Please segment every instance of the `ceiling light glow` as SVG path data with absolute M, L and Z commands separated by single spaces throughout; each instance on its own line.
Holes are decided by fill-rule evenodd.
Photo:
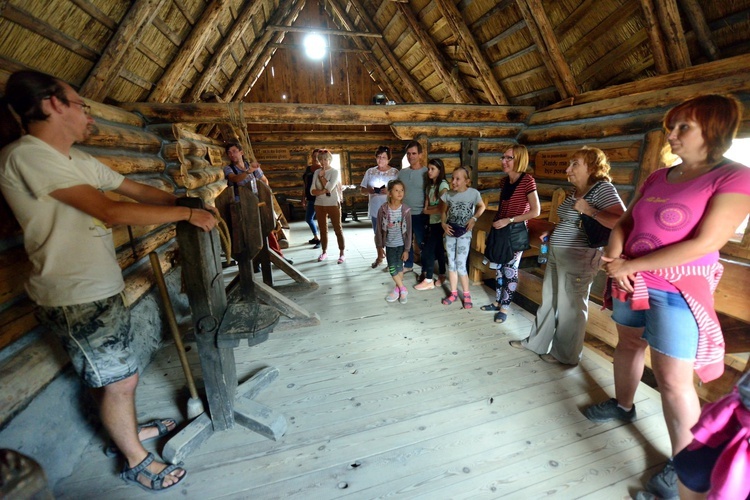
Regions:
M 325 39 L 321 35 L 314 33 L 305 36 L 303 43 L 306 55 L 311 59 L 316 60 L 320 60 L 325 57 L 327 48 Z

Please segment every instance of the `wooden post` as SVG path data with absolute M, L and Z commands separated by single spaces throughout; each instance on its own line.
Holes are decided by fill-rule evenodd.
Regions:
M 234 355 L 231 348 L 216 348 L 216 337 L 227 307 L 227 301 L 223 281 L 216 276 L 221 276 L 219 235 L 216 230 L 207 233 L 183 220 L 177 224 L 177 239 L 181 250 L 183 275 L 191 308 L 202 371 L 213 429 L 217 431 L 231 428 L 235 425 L 233 403 L 237 386 L 237 379 Z M 201 200 L 196 198 L 183 198 L 177 201 L 180 205 L 195 208 L 202 208 L 203 204 Z
M 663 151 L 665 144 L 665 133 L 661 130 L 651 130 L 645 136 L 639 169 L 639 177 L 635 192 L 639 190 L 643 183 L 651 173 L 665 166 L 663 162 Z

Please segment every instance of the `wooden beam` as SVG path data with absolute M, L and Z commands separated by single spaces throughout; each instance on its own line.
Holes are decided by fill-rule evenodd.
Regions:
M 655 69 L 660 74 L 669 74 L 669 66 L 666 54 L 665 43 L 659 25 L 658 19 L 656 15 L 653 0 L 640 0 L 643 13 L 650 42 L 651 50 L 653 56 Z
M 352 41 L 359 49 L 369 49 L 371 53 L 363 53 L 363 59 L 361 59 L 366 69 L 369 65 L 368 73 L 380 87 L 384 91 L 388 94 L 389 99 L 399 102 L 405 102 L 403 95 L 386 73 L 370 49 L 377 44 L 374 43 L 368 47 L 364 40 L 355 37 Z M 342 9 L 340 4 L 329 4 L 334 16 L 334 21 L 337 16 L 340 23 L 347 29 L 353 27 L 354 25 Z M 414 90 L 417 93 L 419 89 L 415 82 L 407 79 L 404 84 L 408 91 Z M 408 86 L 413 83 L 414 88 Z M 413 98 L 410 100 L 422 100 Z M 382 52 L 382 47 L 378 46 Z
M 700 81 L 695 81 L 682 85 L 678 81 L 667 86 L 644 89 L 636 93 L 607 96 L 600 100 L 588 101 L 573 106 L 536 112 L 529 120 L 529 126 L 543 125 L 547 126 L 556 123 L 598 118 L 623 113 L 636 113 L 671 106 L 693 96 L 708 92 L 727 93 L 745 93 L 750 91 L 750 80 L 742 73 L 728 76 L 718 76 Z
M 374 40 L 374 43 L 383 53 L 400 79 L 402 83 L 411 97 L 411 102 L 431 102 L 432 100 L 425 90 L 416 82 L 411 74 L 402 64 L 400 60 L 393 52 L 391 48 L 384 39 Z M 353 19 L 350 18 L 341 2 L 337 0 L 330 0 L 329 4 L 337 15 L 342 24 L 346 24 L 348 29 L 353 29 L 356 25 Z M 366 28 L 370 31 L 380 33 L 378 26 L 372 21 L 359 0 L 348 0 L 358 13 Z
M 578 78 L 582 85 L 590 79 L 595 77 L 618 62 L 624 60 L 624 58 L 640 45 L 646 42 L 648 35 L 641 30 L 630 37 L 589 66 L 579 73 Z M 598 83 L 594 86 L 598 86 L 599 82 Z
M 535 108 L 523 106 L 470 105 L 433 103 L 425 104 L 408 104 L 388 106 L 360 105 L 328 105 L 261 103 L 243 103 L 242 112 L 247 123 L 301 124 L 306 123 L 328 125 L 389 125 L 400 122 L 409 123 L 429 122 L 438 123 L 466 123 L 501 122 L 515 124 L 524 123 Z M 121 105 L 124 109 L 139 113 L 153 123 L 219 123 L 227 120 L 229 116 L 228 104 L 199 103 L 189 104 L 161 103 L 129 103 Z
M 290 32 L 311 33 L 334 35 L 344 36 L 372 38 L 382 38 L 382 34 L 367 32 L 330 29 L 315 28 L 309 27 L 296 27 L 288 26 L 270 25 L 265 29 L 272 31 Z
M 517 52 L 509 55 L 499 60 L 492 63 L 492 67 L 498 67 L 517 58 L 524 56 L 534 51 L 538 50 L 537 44 L 533 44 L 528 47 Z
M 0 15 L 10 21 L 40 36 L 45 38 L 75 54 L 90 61 L 96 61 L 99 57 L 99 53 L 93 49 L 74 38 L 62 32 L 45 22 L 35 17 L 26 11 L 7 2 L 0 3 Z
M 230 85 L 224 91 L 221 96 L 226 103 L 234 100 L 238 90 L 246 78 L 258 58 L 262 53 L 275 33 L 262 29 L 262 35 L 254 40 L 251 46 L 251 50 L 246 53 L 232 78 Z M 277 9 L 269 17 L 268 24 L 278 24 L 283 20 L 294 4 L 295 0 L 281 0 Z M 304 0 L 300 1 L 304 5 Z
M 680 0 L 683 12 L 685 13 L 701 48 L 709 60 L 714 61 L 720 58 L 719 50 L 713 38 L 712 33 L 707 23 L 704 12 L 697 0 Z
M 479 18 L 471 24 L 470 29 L 473 33 L 477 30 L 492 18 L 496 15 L 503 11 L 513 3 L 516 1 L 514 0 L 502 0 L 494 6 Z
M 228 11 L 229 0 L 213 0 L 202 13 L 199 20 L 193 27 L 187 38 L 181 45 L 178 53 L 157 83 L 147 100 L 151 102 L 162 102 L 171 101 L 174 93 L 178 87 L 180 81 L 203 49 L 208 39 L 212 34 L 219 17 L 225 15 Z
M 155 17 L 153 21 L 154 26 L 159 31 L 176 47 L 180 47 L 182 41 L 177 33 L 172 30 L 170 26 L 165 23 L 161 18 Z
M 473 68 L 490 104 L 508 104 L 508 99 L 496 79 L 491 68 L 485 58 L 472 34 L 469 30 L 459 10 L 451 0 L 434 0 L 437 6 L 452 28 L 458 37 L 463 43 L 463 47 L 466 51 L 468 61 Z
M 678 70 L 691 66 L 690 56 L 681 21 L 676 0 L 659 0 L 655 3 L 657 14 L 662 32 L 664 33 L 667 51 L 670 55 L 673 70 Z
M 97 101 L 104 101 L 120 73 L 121 68 L 141 39 L 143 35 L 166 0 L 136 0 L 121 21 L 117 30 L 108 43 L 103 53 L 87 77 L 79 92 L 84 97 Z
M 246 94 L 250 91 L 257 80 L 265 69 L 267 63 L 275 53 L 276 49 L 270 46 L 272 39 L 276 43 L 280 43 L 287 34 L 284 32 L 265 31 L 264 35 L 268 34 L 269 38 L 262 37 L 264 41 L 261 55 L 254 62 L 238 89 L 239 99 L 234 100 L 242 100 Z M 286 25 L 290 25 L 295 21 L 305 4 L 305 0 L 299 0 L 297 4 L 282 18 L 281 24 Z
M 590 11 L 598 0 L 584 0 L 560 23 L 555 27 L 554 32 L 557 37 L 562 37 L 574 26 L 580 23 L 581 19 L 588 15 Z
M 112 19 L 97 7 L 87 0 L 69 0 L 73 4 L 106 27 L 111 31 L 116 31 L 119 24 Z
M 531 121 L 535 121 L 539 114 L 568 107 L 620 97 L 633 95 L 643 92 L 658 90 L 702 82 L 709 82 L 713 80 L 737 74 L 739 68 L 746 68 L 750 66 L 750 53 L 703 64 L 667 74 L 626 83 L 611 87 L 584 93 L 573 99 L 568 99 L 547 107 L 535 114 Z
M 328 47 L 327 50 L 333 53 L 372 53 L 371 49 L 348 48 Z M 288 49 L 295 50 L 304 51 L 305 49 L 304 45 L 297 44 L 275 43 L 270 43 L 269 47 L 284 49 Z
M 510 27 L 506 29 L 496 36 L 481 45 L 481 49 L 485 50 L 500 43 L 501 41 L 526 27 L 526 22 L 522 19 Z
M 612 32 L 613 26 L 626 23 L 630 17 L 634 15 L 639 9 L 639 3 L 635 0 L 627 0 L 622 6 L 614 10 L 608 15 L 595 27 L 566 49 L 565 53 L 573 62 L 577 59 L 585 49 L 592 45 L 596 45 L 599 38 Z
M 419 20 L 408 4 L 398 3 L 397 7 L 419 40 L 425 54 L 430 61 L 437 74 L 446 86 L 450 95 L 455 103 L 476 103 L 476 100 L 459 76 L 459 72 L 449 69 L 445 58 L 441 55 L 437 46 L 431 36 L 422 26 Z
M 536 43 L 539 47 L 545 65 L 555 81 L 559 92 L 563 98 L 579 95 L 578 87 L 569 65 L 561 51 L 544 9 L 540 0 L 517 0 L 517 4 Z
M 223 64 L 227 55 L 232 47 L 235 46 L 244 35 L 247 29 L 252 26 L 252 20 L 262 6 L 264 5 L 262 0 L 249 0 L 244 3 L 243 7 L 226 36 L 222 40 L 219 46 L 212 56 L 207 66 L 202 73 L 190 92 L 186 95 L 183 101 L 188 102 L 195 102 L 199 101 L 201 96 L 211 83 Z

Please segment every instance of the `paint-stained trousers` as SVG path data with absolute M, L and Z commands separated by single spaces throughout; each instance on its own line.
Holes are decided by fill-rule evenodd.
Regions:
M 550 245 L 549 257 L 543 282 L 542 300 L 529 336 L 523 343 L 526 348 L 538 354 L 550 354 L 563 363 L 574 365 L 579 362 L 582 352 L 588 313 L 588 301 L 591 285 L 597 273 L 602 252 L 592 248 L 569 248 Z

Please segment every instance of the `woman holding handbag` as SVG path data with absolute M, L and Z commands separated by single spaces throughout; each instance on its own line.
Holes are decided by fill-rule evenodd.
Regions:
M 495 311 L 494 319 L 495 323 L 503 323 L 506 319 L 518 282 L 518 269 L 523 251 L 528 248 L 528 233 L 526 227 L 526 221 L 537 217 L 540 213 L 540 204 L 535 181 L 531 175 L 525 173 L 528 166 L 529 158 L 527 148 L 522 145 L 513 145 L 505 151 L 502 160 L 502 169 L 507 175 L 501 183 L 500 205 L 492 224 L 493 228 L 498 230 L 510 225 L 510 232 L 516 235 L 520 232 L 524 233 L 526 245 L 514 250 L 512 259 L 507 262 L 491 262 L 489 267 L 496 270 L 496 301 L 480 308 L 484 311 Z
M 522 341 L 511 341 L 509 345 L 521 349 L 526 348 L 540 355 L 545 362 L 577 365 L 582 353 L 588 310 L 588 301 L 591 285 L 598 271 L 602 252 L 600 248 L 591 248 L 581 223 L 582 214 L 588 215 L 604 226 L 612 228 L 624 211 L 624 206 L 610 180 L 609 174 L 610 166 L 604 153 L 596 148 L 584 147 L 573 154 L 566 172 L 569 181 L 574 185 L 574 189 L 558 207 L 559 224 L 555 228 L 549 240 L 549 255 L 542 288 L 542 302 L 539 308 L 529 337 Z M 546 231 L 540 238 L 547 236 Z

